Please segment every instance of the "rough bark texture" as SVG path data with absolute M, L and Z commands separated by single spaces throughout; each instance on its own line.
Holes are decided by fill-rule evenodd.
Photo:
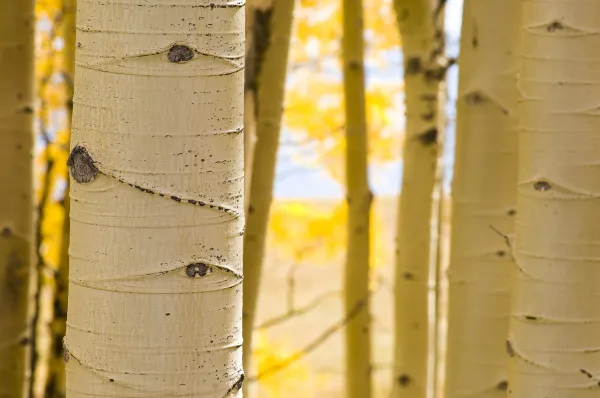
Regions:
M 370 212 L 373 197 L 368 184 L 366 101 L 365 94 L 363 25 L 363 0 L 343 0 L 343 28 L 342 49 L 344 84 L 344 95 L 346 126 L 346 181 L 348 213 L 346 261 L 344 282 L 345 310 L 347 314 L 354 314 L 347 322 L 345 341 L 346 367 L 345 376 L 346 398 L 369 398 L 372 394 L 371 371 L 371 356 L 369 300 L 369 260 Z
M 516 265 L 509 337 L 506 345 L 510 358 L 509 393 L 511 397 L 583 398 L 600 396 L 600 297 L 598 290 L 600 279 L 599 257 L 600 213 L 600 107 L 600 3 L 583 0 L 525 0 L 523 6 L 518 86 L 521 94 L 519 105 L 519 170 L 516 236 L 513 245 Z
M 29 282 L 32 267 L 33 239 L 33 178 L 32 174 L 33 130 L 33 97 L 34 27 L 33 0 L 0 1 L 0 189 L 2 193 L 0 200 L 0 397 L 15 398 L 24 394 L 27 348 L 29 340 L 28 322 Z
M 466 0 L 464 4 L 460 62 L 459 90 L 457 104 L 456 157 L 453 185 L 451 259 L 449 269 L 448 349 L 446 371 L 445 398 L 488 398 L 505 396 L 508 385 L 508 358 L 505 347 L 509 320 L 510 290 L 510 273 L 514 264 L 507 244 L 500 234 L 512 234 L 516 215 L 517 151 L 516 107 L 518 95 L 516 83 L 517 55 L 516 51 L 520 17 L 520 0 Z
M 246 98 L 253 104 L 251 109 L 254 113 L 255 129 L 257 141 L 254 149 L 247 218 L 247 224 L 244 242 L 244 269 L 245 273 L 244 288 L 244 361 L 245 369 L 249 370 L 252 351 L 252 335 L 261 277 L 267 228 L 273 188 L 285 90 L 285 84 L 294 6 L 295 0 L 277 0 L 276 2 L 264 1 L 260 4 L 254 4 L 253 11 L 252 47 L 248 53 L 249 69 L 246 74 Z
M 406 134 L 403 157 L 403 176 L 396 245 L 394 368 L 392 389 L 394 397 L 424 398 L 427 392 L 428 380 L 428 284 L 429 280 L 432 201 L 438 154 L 438 98 L 439 82 L 444 76 L 445 69 L 438 65 L 437 58 L 441 55 L 443 38 L 433 22 L 437 20 L 431 0 L 395 0 L 394 5 L 402 38 L 406 104 Z
M 64 358 L 67 362 L 67 397 L 165 397 L 182 396 L 216 398 L 240 397 L 243 380 L 241 323 L 242 319 L 243 150 L 244 1 L 220 0 L 186 0 L 174 5 L 160 1 L 99 2 L 95 0 L 79 0 L 77 20 L 77 49 L 72 148 L 68 163 L 71 174 L 71 233 L 68 319 Z

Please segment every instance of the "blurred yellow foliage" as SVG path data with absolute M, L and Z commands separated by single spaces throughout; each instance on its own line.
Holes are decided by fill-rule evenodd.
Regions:
M 304 141 L 314 143 L 316 156 L 313 162 L 326 166 L 328 171 L 339 181 L 343 180 L 344 174 L 345 139 L 344 122 L 344 100 L 341 82 L 329 78 L 312 76 L 308 73 L 304 76 L 296 76 L 298 82 L 288 93 L 286 111 L 284 117 L 285 126 L 297 137 Z M 403 134 L 403 109 L 400 84 L 389 84 L 383 85 L 372 85 L 366 93 L 369 149 L 370 161 L 383 163 L 395 160 L 400 156 Z
M 310 63 L 329 57 L 338 57 L 340 53 L 340 43 L 342 31 L 341 22 L 341 2 L 337 0 L 301 0 L 295 14 L 295 32 L 294 41 L 291 50 L 291 61 L 293 65 Z M 397 29 L 390 28 L 396 25 L 395 15 L 392 11 L 392 0 L 369 0 L 364 3 L 365 29 L 365 38 L 367 50 L 367 55 L 372 55 L 376 58 L 380 57 L 381 53 L 400 46 L 400 38 Z
M 347 229 L 346 225 L 347 215 L 347 209 L 346 202 L 341 202 L 332 207 L 321 206 L 317 203 L 303 202 L 282 202 L 274 202 L 271 211 L 269 230 L 269 243 L 282 257 L 295 264 L 308 261 L 319 263 L 326 263 L 343 254 L 346 246 L 346 239 Z M 379 238 L 382 227 L 382 221 L 373 210 L 370 240 L 371 240 L 371 267 L 378 267 L 384 264 L 388 259 L 387 253 L 384 242 Z
M 36 113 L 38 129 L 38 150 L 36 154 L 36 194 L 37 204 L 42 201 L 41 194 L 47 193 L 41 230 L 43 239 L 41 249 L 46 265 L 52 268 L 58 267 L 62 238 L 62 225 L 65 219 L 64 209 L 61 203 L 67 175 L 66 161 L 69 153 L 69 113 L 67 108 L 70 97 L 72 81 L 66 70 L 64 39 L 59 35 L 63 9 L 63 0 L 37 0 L 35 7 L 35 15 L 37 23 L 36 40 L 36 55 L 35 74 L 37 93 Z
M 35 195 L 40 217 L 37 228 L 41 239 L 39 251 L 44 268 L 39 268 L 39 281 L 37 286 L 39 297 L 37 304 L 36 350 L 38 355 L 35 371 L 33 396 L 38 397 L 45 395 L 53 341 L 50 328 L 54 313 L 54 295 L 56 288 L 56 273 L 59 268 L 63 241 L 63 222 L 68 222 L 62 202 L 65 195 L 67 172 L 66 160 L 69 154 L 69 137 L 70 97 L 72 90 L 72 78 L 66 65 L 67 60 L 72 59 L 72 55 L 65 52 L 75 50 L 65 48 L 63 16 L 63 0 L 37 0 L 35 4 L 36 31 L 35 42 L 36 60 L 34 69 L 36 93 L 35 112 L 36 120 L 35 177 Z
M 301 0 L 295 12 L 295 27 L 290 59 L 292 71 L 288 85 L 284 118 L 284 124 L 302 144 L 311 144 L 314 151 L 310 157 L 301 158 L 297 155 L 295 160 L 300 163 L 324 166 L 336 180 L 342 181 L 344 176 L 345 126 L 343 91 L 339 61 L 342 30 L 341 21 L 342 16 L 341 2 L 336 0 Z M 400 70 L 398 70 L 398 80 L 390 79 L 383 84 L 369 84 L 366 95 L 368 124 L 369 154 L 371 162 L 386 162 L 398 159 L 401 153 L 403 123 L 404 115 L 401 95 Z M 371 0 L 364 3 L 365 33 L 365 63 L 380 67 L 387 63 L 390 58 L 386 55 L 393 51 L 399 52 L 400 39 L 391 0 Z
M 272 369 L 282 363 L 294 353 L 289 344 L 270 338 L 266 332 L 256 331 L 254 354 L 254 359 L 256 364 L 257 374 L 264 374 L 266 375 L 258 380 L 259 395 L 262 398 L 276 398 L 290 396 L 290 386 L 304 386 L 301 388 L 293 388 L 295 398 L 307 398 L 313 396 L 313 391 L 309 388 L 309 384 L 314 382 L 315 377 L 312 373 L 308 364 L 305 358 L 296 360 L 283 368 L 279 371 L 271 374 L 267 374 Z

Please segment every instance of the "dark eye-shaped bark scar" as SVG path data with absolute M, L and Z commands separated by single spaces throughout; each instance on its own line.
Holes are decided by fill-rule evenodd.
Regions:
M 77 183 L 89 183 L 94 181 L 99 173 L 115 179 L 121 183 L 126 184 L 142 192 L 173 200 L 173 201 L 187 203 L 196 206 L 205 207 L 225 213 L 230 214 L 237 219 L 243 215 L 240 210 L 223 205 L 215 204 L 208 202 L 195 199 L 181 197 L 165 193 L 126 181 L 103 167 L 101 163 L 93 159 L 87 150 L 84 146 L 77 145 L 72 150 L 67 162 L 71 174 Z
M 73 148 L 67 162 L 70 174 L 76 182 L 83 184 L 93 182 L 96 178 L 99 171 L 97 167 L 96 167 L 92 158 L 84 147 L 78 145 Z
M 202 263 L 192 263 L 187 266 L 185 271 L 187 276 L 191 278 L 195 278 L 197 276 L 203 277 L 207 275 L 208 274 L 212 273 L 212 269 L 209 265 Z
M 510 340 L 507 340 L 506 343 L 506 351 L 510 358 L 515 357 L 516 354 L 512 344 Z
M 193 50 L 188 47 L 184 45 L 173 45 L 167 55 L 168 60 L 174 63 L 178 63 L 190 61 L 194 56 Z
M 539 180 L 541 181 L 536 181 L 533 185 L 534 189 L 538 191 L 547 191 L 551 189 L 553 189 L 552 188 L 551 184 L 547 181 L 543 180 Z

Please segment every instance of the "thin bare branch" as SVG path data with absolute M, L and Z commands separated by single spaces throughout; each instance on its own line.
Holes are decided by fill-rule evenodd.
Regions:
M 340 330 L 362 310 L 368 302 L 368 297 L 356 303 L 358 304 L 342 319 L 330 327 L 315 339 L 304 347 L 279 363 L 261 372 L 248 380 L 252 381 L 256 381 L 279 372 L 307 355 L 316 349 L 335 333 Z
M 278 325 L 292 318 L 304 315 L 305 314 L 316 308 L 321 304 L 328 299 L 335 297 L 339 297 L 341 293 L 340 291 L 331 291 L 323 294 L 317 297 L 310 302 L 306 305 L 298 308 L 293 308 L 293 307 L 283 314 L 280 315 L 267 320 L 256 326 L 255 329 L 265 329 L 273 327 Z

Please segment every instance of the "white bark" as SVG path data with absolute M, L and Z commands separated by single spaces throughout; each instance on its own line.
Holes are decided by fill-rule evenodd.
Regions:
M 243 108 L 244 8 L 242 0 L 127 0 L 115 1 L 79 0 L 78 27 L 71 170 L 71 231 L 69 308 L 65 346 L 68 397 L 240 397 L 243 378 L 241 325 L 243 204 Z

